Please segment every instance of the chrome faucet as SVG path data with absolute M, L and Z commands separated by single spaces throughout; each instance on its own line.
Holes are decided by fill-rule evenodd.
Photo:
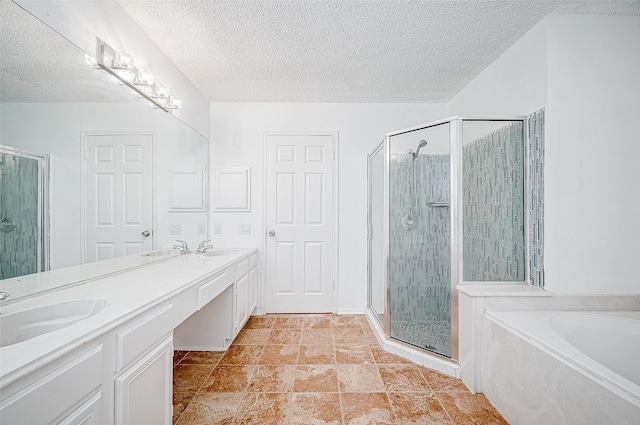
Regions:
M 186 241 L 182 240 L 175 240 L 181 244 L 179 245 L 175 245 L 174 244 L 173 249 L 178 249 L 180 252 L 180 254 L 186 254 L 191 252 Z
M 4 292 L 0 292 L 0 301 L 3 301 L 7 299 L 10 295 L 9 293 Z
M 196 254 L 200 254 L 205 253 L 207 249 L 213 249 L 213 247 L 210 243 L 209 245 L 210 240 L 206 240 L 201 242 L 200 242 L 199 246 L 196 252 Z

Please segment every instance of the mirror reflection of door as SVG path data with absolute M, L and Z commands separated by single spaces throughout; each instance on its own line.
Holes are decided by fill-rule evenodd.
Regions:
M 84 262 L 92 262 L 153 250 L 153 210 L 153 134 L 87 134 L 85 140 L 85 181 L 84 200 L 85 212 Z

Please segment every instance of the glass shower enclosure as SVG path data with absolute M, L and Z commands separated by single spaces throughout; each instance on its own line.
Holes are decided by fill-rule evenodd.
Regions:
M 524 117 L 486 118 L 453 117 L 386 134 L 384 141 L 368 156 L 368 245 L 369 252 L 368 283 L 368 311 L 379 322 L 387 337 L 453 361 L 458 360 L 457 337 L 457 284 L 473 282 L 524 282 L 526 273 L 524 144 L 525 122 Z
M 8 147 L 0 146 L 0 280 L 7 279 L 48 270 L 49 265 L 48 246 L 48 171 L 49 157 L 45 155 L 36 155 Z

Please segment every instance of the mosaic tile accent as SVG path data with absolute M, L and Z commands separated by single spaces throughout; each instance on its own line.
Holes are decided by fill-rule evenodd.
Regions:
M 450 223 L 448 207 L 434 207 L 426 204 L 436 202 L 449 202 L 449 155 L 419 155 L 415 162 L 417 206 L 410 208 L 413 201 L 411 173 L 412 157 L 408 154 L 397 154 L 391 156 L 390 167 L 390 270 L 391 275 L 390 290 L 391 337 L 425 348 L 436 344 L 425 340 L 425 336 L 413 326 L 409 333 L 407 323 L 450 323 L 451 308 L 450 275 Z M 401 218 L 408 213 L 411 208 L 418 225 L 413 230 L 407 231 L 401 227 Z M 439 336 L 436 352 L 446 356 L 451 356 L 450 332 L 443 342 Z M 426 325 L 422 329 L 431 327 Z
M 0 224 L 0 279 L 5 279 L 37 272 L 37 241 L 38 237 L 37 216 L 38 192 L 38 160 L 0 153 L 0 220 L 4 214 L 7 223 L 14 223 L 15 227 Z
M 527 242 L 529 247 L 528 263 L 529 262 L 527 283 L 536 287 L 544 288 L 544 166 L 545 140 L 544 141 L 545 110 L 541 109 L 528 117 L 528 140 L 526 156 L 527 178 L 527 200 L 526 211 L 528 226 Z
M 515 122 L 463 146 L 463 281 L 525 281 L 524 156 L 523 126 L 522 122 Z

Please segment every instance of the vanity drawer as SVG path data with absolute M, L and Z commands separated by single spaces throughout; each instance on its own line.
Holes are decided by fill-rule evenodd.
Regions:
M 116 371 L 120 371 L 125 366 L 146 352 L 152 347 L 173 328 L 172 315 L 172 304 L 166 304 L 143 316 L 140 320 L 136 320 L 132 325 L 117 333 L 116 338 Z
M 241 278 L 248 273 L 249 267 L 249 259 L 244 259 L 237 263 L 236 268 L 236 274 L 235 272 L 236 281 Z
M 254 254 L 252 254 L 249 258 L 249 269 L 252 269 L 257 266 L 258 262 L 258 254 L 256 253 Z
M 100 387 L 102 380 L 102 344 L 78 356 L 49 373 L 22 390 L 4 400 L 0 404 L 0 416 L 3 425 L 46 425 L 51 423 Z
M 232 272 L 233 268 L 229 267 L 214 277 L 208 282 L 197 288 L 197 300 L 198 310 L 199 310 L 220 294 L 234 282 L 234 277 Z

